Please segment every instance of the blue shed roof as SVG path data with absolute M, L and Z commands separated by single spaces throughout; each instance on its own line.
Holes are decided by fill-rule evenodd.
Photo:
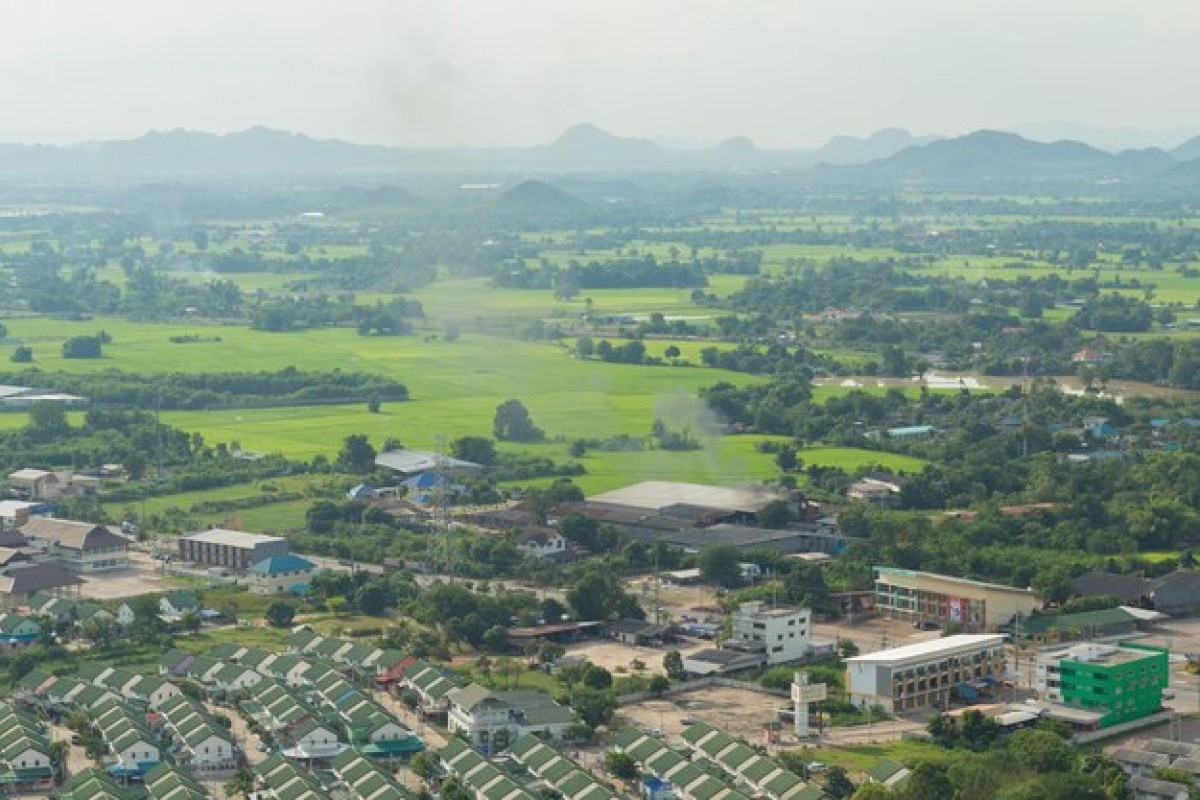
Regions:
M 315 563 L 294 554 L 288 553 L 267 558 L 251 565 L 248 569 L 248 573 L 272 576 L 292 572 L 312 570 L 317 567 Z

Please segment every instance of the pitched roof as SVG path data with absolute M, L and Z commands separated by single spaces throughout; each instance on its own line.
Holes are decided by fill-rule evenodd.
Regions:
M 252 574 L 271 576 L 294 572 L 305 572 L 315 570 L 317 565 L 313 562 L 294 554 L 289 553 L 281 555 L 272 556 L 250 565 L 247 571 Z
M 44 563 L 12 569 L 0 575 L 0 594 L 18 595 L 84 584 L 85 580 L 57 564 Z
M 42 517 L 33 517 L 20 528 L 25 535 L 49 541 L 56 541 L 60 547 L 82 550 L 91 550 L 127 546 L 131 540 L 123 535 L 115 533 L 105 526 L 91 523 Z

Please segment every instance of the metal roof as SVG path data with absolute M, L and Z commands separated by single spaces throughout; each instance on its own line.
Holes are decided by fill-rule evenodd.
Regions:
M 592 496 L 589 501 L 654 510 L 682 504 L 734 512 L 756 513 L 771 502 L 787 499 L 786 495 L 764 489 L 750 488 L 739 489 L 730 487 L 663 481 L 645 481 L 628 487 Z
M 846 663 L 899 663 L 952 654 L 962 650 L 970 650 L 987 646 L 1000 646 L 1003 642 L 1005 636 L 997 634 L 959 634 L 861 655 L 846 659 Z
M 229 546 L 241 548 L 252 548 L 260 544 L 288 541 L 282 537 L 244 532 L 218 528 L 214 528 L 209 530 L 185 534 L 182 538 L 191 541 Z

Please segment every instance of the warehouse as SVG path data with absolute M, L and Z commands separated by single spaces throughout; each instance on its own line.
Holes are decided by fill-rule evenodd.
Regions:
M 945 708 L 949 705 L 952 693 L 959 687 L 970 687 L 1001 680 L 1005 672 L 1004 636 L 996 634 L 961 634 L 858 656 L 846 659 L 847 671 L 846 685 L 849 701 L 859 706 L 882 706 L 890 713 L 934 706 Z
M 180 556 L 182 561 L 208 567 L 224 567 L 243 572 L 251 565 L 271 557 L 286 555 L 291 548 L 286 538 L 215 528 L 211 530 L 187 534 L 179 539 Z
M 1016 615 L 1027 616 L 1041 605 L 1031 589 L 1024 589 L 924 572 L 876 566 L 875 597 L 876 609 L 917 622 L 930 621 L 955 624 L 967 631 L 993 631 L 1012 622 Z

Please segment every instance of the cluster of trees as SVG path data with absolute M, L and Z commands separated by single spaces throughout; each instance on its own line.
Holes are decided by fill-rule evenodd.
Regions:
M 424 312 L 419 301 L 397 298 L 386 303 L 378 302 L 373 306 L 357 305 L 352 294 L 343 294 L 332 298 L 326 295 L 309 296 L 267 301 L 255 306 L 250 314 L 250 326 L 258 330 L 274 332 L 284 332 L 326 327 L 355 327 L 361 335 L 398 335 L 412 333 L 412 320 L 424 317 Z
M 62 344 L 61 351 L 62 357 L 66 359 L 97 359 L 102 357 L 102 346 L 111 341 L 111 337 L 102 332 L 91 336 L 80 336 L 72 337 Z
M 111 369 L 100 372 L 79 374 L 59 371 L 44 371 L 33 368 L 0 374 L 0 382 L 17 385 L 32 385 L 84 396 L 96 404 L 152 409 L 177 409 L 198 410 L 247 406 L 284 405 L 324 402 L 356 402 L 373 396 L 389 401 L 406 401 L 410 395 L 405 384 L 381 375 L 334 370 L 327 372 L 306 371 L 288 367 L 280 370 L 252 372 L 236 371 L 213 373 L 164 373 L 153 376 Z
M 493 434 L 495 439 L 502 441 L 525 442 L 534 442 L 544 440 L 545 432 L 534 424 L 531 416 L 528 410 L 520 400 L 510 399 L 499 405 L 495 412 L 493 424 Z
M 509 263 L 502 264 L 494 279 L 496 285 L 511 288 L 544 289 L 553 288 L 557 297 L 570 300 L 582 290 L 597 288 L 644 288 L 655 287 L 686 288 L 703 287 L 708 285 L 706 264 L 699 260 L 689 261 L 671 260 L 659 261 L 655 256 L 647 254 L 643 256 L 593 260 L 583 263 L 572 259 L 562 268 L 543 260 L 535 266 Z M 708 267 L 726 266 L 730 269 L 747 269 L 753 271 L 743 274 L 757 274 L 761 254 L 746 252 L 744 257 L 726 262 L 709 262 Z
M 978 798 L 1009 800 L 1108 800 L 1127 796 L 1128 775 L 1110 758 L 1097 752 L 1084 754 L 1072 747 L 1063 737 L 1063 732 L 1051 724 L 1023 730 L 1008 736 L 1001 733 L 997 724 L 977 712 L 968 712 L 958 724 L 939 715 L 928 724 L 932 739 L 949 750 L 944 758 L 919 760 L 908 779 L 896 790 L 876 784 L 863 785 L 853 796 L 856 800 L 971 800 Z

